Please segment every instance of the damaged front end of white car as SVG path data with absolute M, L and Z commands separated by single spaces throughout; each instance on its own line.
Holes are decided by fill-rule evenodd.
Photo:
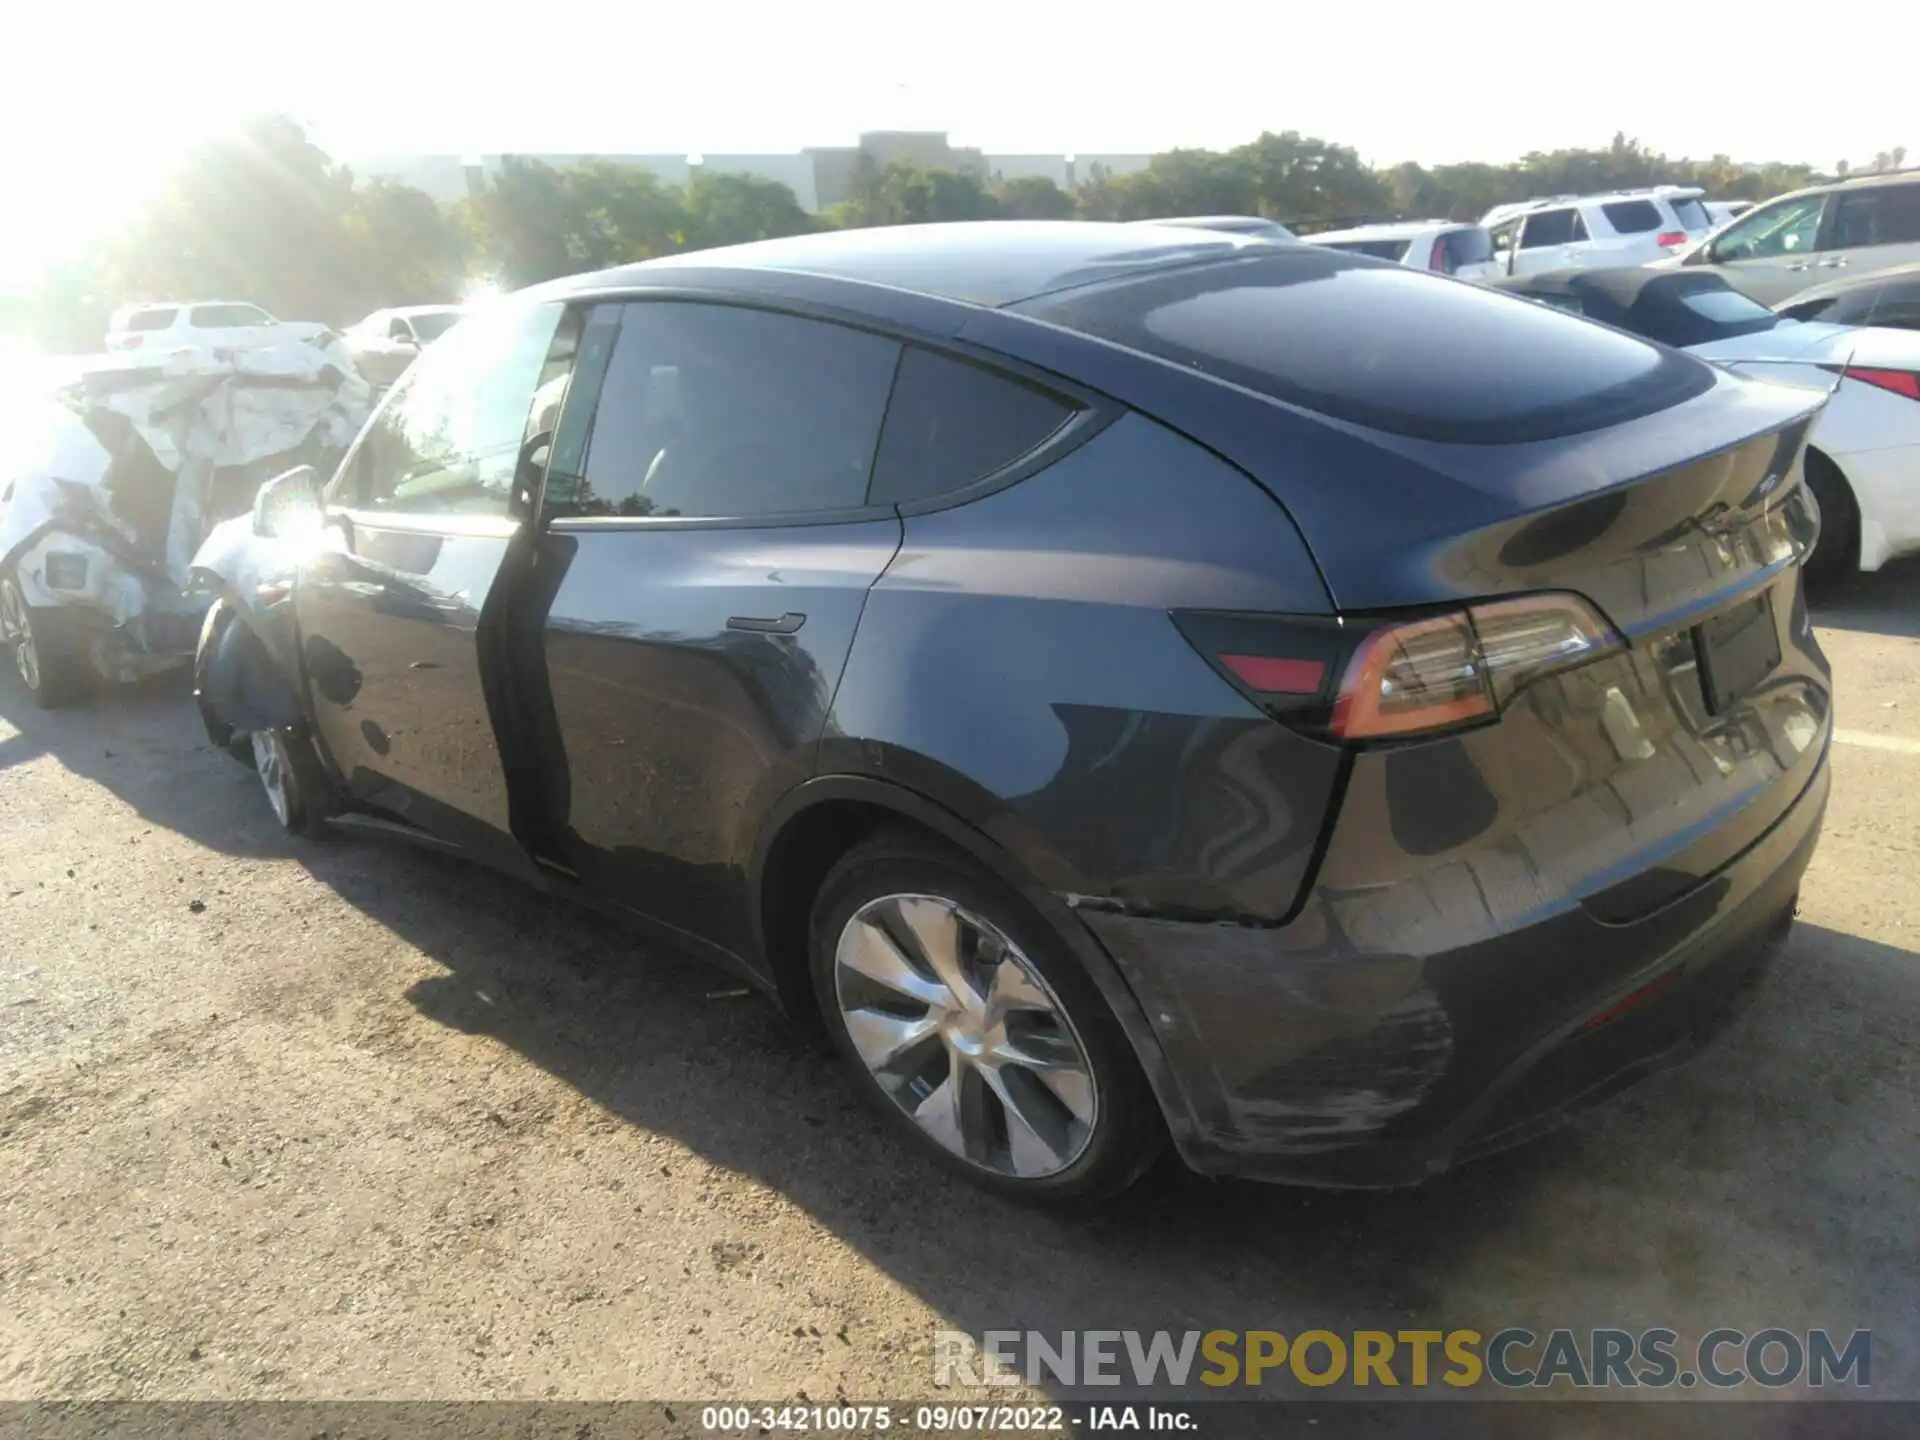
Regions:
M 125 357 L 91 367 L 46 401 L 24 430 L 9 437 L 14 459 L 0 485 L 0 634 L 20 678 L 43 707 L 67 703 L 101 681 L 127 682 L 190 662 L 211 597 L 190 583 L 193 558 L 219 521 L 249 514 L 263 481 L 299 464 L 329 475 L 372 409 L 372 394 L 337 340 L 329 338 L 256 350 L 179 352 L 142 364 Z

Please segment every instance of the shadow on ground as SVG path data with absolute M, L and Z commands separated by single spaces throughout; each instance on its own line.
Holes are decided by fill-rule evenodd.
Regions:
M 1878 572 L 1855 576 L 1812 607 L 1814 621 L 1817 627 L 1897 637 L 1920 637 L 1920 556 L 1895 562 Z
M 145 817 L 228 855 L 297 858 L 314 876 L 445 968 L 407 996 L 432 1023 L 492 1036 L 628 1123 L 675 1138 L 711 1162 L 776 1187 L 960 1329 L 1326 1329 L 1538 1325 L 1879 1325 L 1892 1338 L 1920 1339 L 1911 1203 L 1920 1163 L 1910 1062 L 1920 1008 L 1920 969 L 1913 953 L 1803 924 L 1766 991 L 1732 1034 L 1689 1069 L 1656 1080 L 1559 1135 L 1405 1193 L 1315 1193 L 1196 1178 L 1167 1163 L 1109 1210 L 1081 1220 L 1031 1213 L 982 1196 L 888 1139 L 832 1059 L 806 1034 L 716 970 L 647 948 L 622 928 L 435 855 L 355 837 L 294 842 L 274 827 L 249 772 L 208 747 L 178 676 L 56 716 L 32 711 L 16 685 L 0 684 L 0 768 L 44 755 L 115 792 Z

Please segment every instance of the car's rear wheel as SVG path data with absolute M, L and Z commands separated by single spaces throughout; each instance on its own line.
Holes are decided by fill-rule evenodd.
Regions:
M 855 848 L 830 873 L 814 906 L 811 944 L 814 984 L 828 1028 L 859 1076 L 864 1090 L 899 1131 L 978 1184 L 1014 1197 L 1052 1203 L 1089 1202 L 1123 1190 L 1153 1161 L 1165 1136 L 1154 1100 L 1117 1022 L 1070 952 L 1007 886 L 959 852 L 906 831 L 882 835 Z
M 8 652 L 13 668 L 40 708 L 53 709 L 69 703 L 85 694 L 92 677 L 84 656 L 73 654 L 58 643 L 57 637 L 43 633 L 14 575 L 0 576 L 0 640 Z
M 1833 462 L 1818 451 L 1808 450 L 1805 465 L 1806 482 L 1819 507 L 1821 522 L 1817 543 L 1802 567 L 1805 584 L 1810 591 L 1827 591 L 1841 584 L 1858 571 L 1860 519 L 1857 504 L 1845 479 Z

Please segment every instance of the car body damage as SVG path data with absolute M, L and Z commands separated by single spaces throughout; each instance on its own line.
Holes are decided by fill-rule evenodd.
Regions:
M 302 462 L 329 472 L 370 413 L 372 394 L 336 339 L 325 338 L 247 351 L 182 351 L 142 363 L 120 357 L 89 367 L 50 397 L 31 420 L 31 433 L 12 436 L 17 457 L 0 492 L 0 577 L 9 581 L 23 617 L 14 630 L 30 628 L 40 677 L 86 671 L 122 682 L 185 663 L 191 657 L 209 597 L 188 593 L 191 562 L 217 521 L 247 513 L 263 480 Z

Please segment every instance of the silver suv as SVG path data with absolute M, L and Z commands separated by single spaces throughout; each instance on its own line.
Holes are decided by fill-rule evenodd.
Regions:
M 1816 285 L 1920 260 L 1920 170 L 1865 175 L 1797 191 L 1757 206 L 1729 225 L 1664 265 L 1719 265 L 1727 281 L 1764 305 L 1777 306 Z

